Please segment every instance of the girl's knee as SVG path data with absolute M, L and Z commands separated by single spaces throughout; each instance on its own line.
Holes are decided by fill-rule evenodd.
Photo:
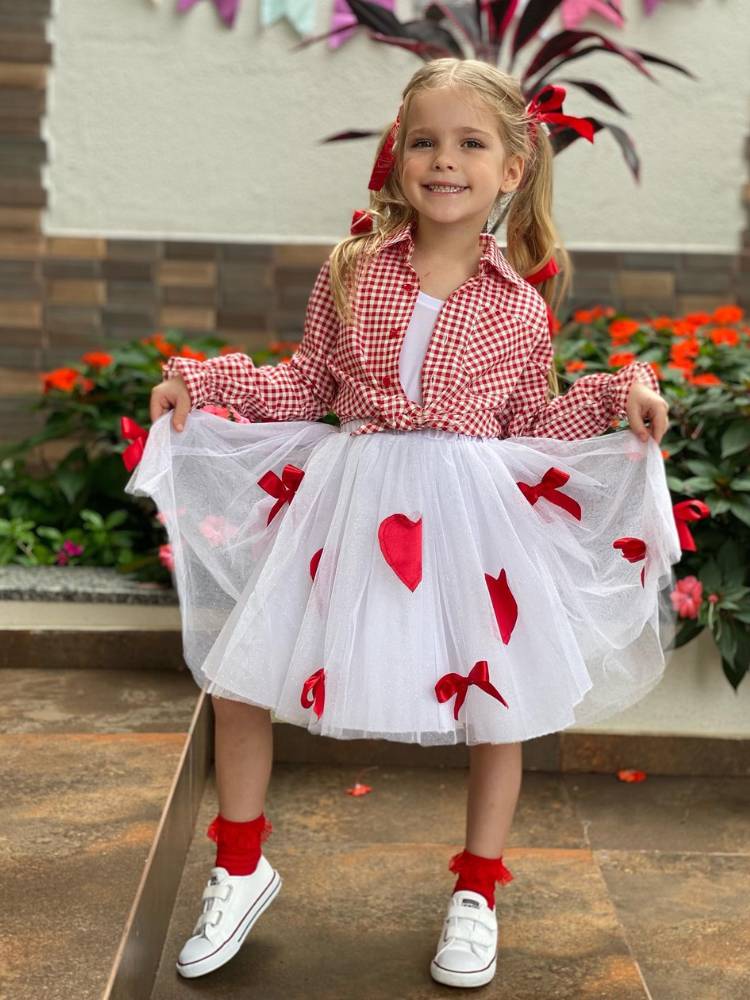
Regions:
M 259 717 L 270 716 L 270 712 L 268 709 L 246 703 L 238 700 L 221 697 L 211 694 L 211 698 L 215 713 L 221 717 L 238 718 Z

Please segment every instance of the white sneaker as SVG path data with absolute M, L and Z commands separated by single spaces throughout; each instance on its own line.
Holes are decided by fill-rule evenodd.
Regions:
M 202 896 L 203 909 L 190 937 L 181 950 L 176 965 L 177 970 L 183 977 L 192 978 L 208 973 L 225 964 L 237 953 L 251 928 L 279 892 L 283 881 L 262 853 L 256 869 L 251 875 L 231 876 L 224 867 L 213 867 Z
M 430 972 L 433 979 L 442 984 L 459 987 L 478 987 L 489 983 L 495 975 L 498 933 L 496 913 L 481 894 L 467 890 L 460 890 L 452 894 L 437 951 L 431 963 Z

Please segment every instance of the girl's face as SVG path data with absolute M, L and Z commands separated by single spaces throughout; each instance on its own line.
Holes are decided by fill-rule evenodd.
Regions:
M 516 189 L 522 177 L 523 162 L 518 155 L 508 158 L 491 112 L 463 88 L 442 87 L 417 93 L 411 102 L 407 121 L 401 126 L 405 129 L 403 157 L 398 166 L 401 186 L 408 201 L 419 214 L 437 223 L 471 223 L 481 230 L 499 193 Z M 446 190 L 446 185 L 459 190 Z

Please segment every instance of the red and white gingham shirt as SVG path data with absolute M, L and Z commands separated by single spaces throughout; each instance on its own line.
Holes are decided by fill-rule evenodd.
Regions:
M 539 292 L 509 265 L 491 234 L 481 233 L 482 255 L 477 273 L 452 292 L 438 314 L 422 367 L 422 404 L 409 400 L 399 381 L 399 355 L 419 290 L 419 277 L 410 263 L 414 246 L 412 227 L 408 225 L 389 237 L 370 264 L 356 291 L 356 321 L 348 326 L 338 319 L 330 290 L 328 260 L 320 269 L 308 303 L 302 340 L 289 362 L 257 366 L 243 353 L 232 353 L 202 361 L 172 356 L 163 366 L 164 377 L 182 376 L 195 409 L 209 403 L 232 405 L 245 417 L 258 421 L 315 420 L 332 410 L 342 423 L 358 418 L 368 421 L 352 432 L 355 436 L 390 429 L 436 428 L 482 437 L 526 436 L 576 439 L 603 434 L 615 418 L 625 416 L 625 404 L 632 382 L 637 378 L 658 393 L 658 380 L 648 364 L 633 362 L 616 373 L 595 373 L 580 377 L 564 394 L 548 400 L 547 377 L 553 355 L 545 302 Z

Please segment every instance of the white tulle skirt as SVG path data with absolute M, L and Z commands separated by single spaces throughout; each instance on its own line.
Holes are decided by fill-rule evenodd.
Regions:
M 317 421 L 237 423 L 196 409 L 177 433 L 167 412 L 152 425 L 143 456 L 124 490 L 153 498 L 162 514 L 172 548 L 182 619 L 184 656 L 197 684 L 212 694 L 271 709 L 276 718 L 334 738 L 379 738 L 425 745 L 517 742 L 605 718 L 638 701 L 660 681 L 676 625 L 668 595 L 681 552 L 659 445 L 625 430 L 576 441 L 536 438 L 479 438 L 430 428 L 350 436 L 361 420 L 337 426 Z

